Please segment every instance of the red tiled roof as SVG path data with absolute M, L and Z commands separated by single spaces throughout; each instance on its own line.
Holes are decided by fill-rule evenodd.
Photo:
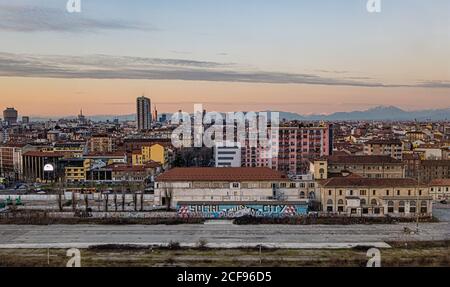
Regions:
M 84 156 L 87 157 L 122 157 L 126 156 L 126 152 L 124 151 L 114 151 L 116 152 L 112 152 L 96 153 L 90 153 Z
M 390 144 L 397 145 L 402 145 L 402 142 L 398 139 L 374 139 L 366 142 L 365 144 L 385 144 L 392 145 Z
M 416 180 L 408 178 L 390 179 L 382 179 L 366 178 L 344 177 L 335 177 L 325 181 L 321 183 L 323 187 L 371 187 L 375 188 L 384 187 L 413 187 L 418 186 L 418 182 Z
M 33 151 L 29 151 L 22 155 L 26 156 L 41 157 L 64 157 L 65 154 L 62 152 L 51 152 Z
M 430 186 L 450 186 L 450 179 L 435 179 L 430 182 Z
M 350 155 L 340 156 L 342 155 L 335 156 L 333 155 L 328 158 L 329 163 L 334 164 L 384 164 L 388 163 L 393 164 L 402 164 L 402 161 L 393 158 L 389 156 L 377 155 Z
M 174 168 L 164 173 L 157 178 L 157 181 L 238 181 L 267 181 L 286 180 L 287 177 L 282 173 L 269 168 L 251 167 L 242 167 L 238 168 Z

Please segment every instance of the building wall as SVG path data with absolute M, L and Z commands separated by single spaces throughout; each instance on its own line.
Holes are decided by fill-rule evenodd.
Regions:
M 272 158 L 265 156 L 269 153 L 260 147 L 253 148 L 247 145 L 243 147 L 242 158 L 242 165 L 248 167 L 267 167 L 293 175 L 304 174 L 309 170 L 309 164 L 308 160 L 330 155 L 332 148 L 330 143 L 331 131 L 329 126 L 319 127 L 279 127 L 278 150 L 278 155 Z
M 435 201 L 448 200 L 450 197 L 450 184 L 449 186 L 437 185 L 432 185 L 430 186 L 430 190 L 429 192 Z
M 396 159 L 397 159 L 401 160 L 402 158 L 403 145 L 399 144 L 365 144 L 364 147 L 364 154 L 367 155 L 388 155 Z
M 84 167 L 66 167 L 65 170 L 65 178 L 66 182 L 83 182 L 86 180 L 86 176 L 85 169 Z
M 421 216 L 430 216 L 432 211 L 432 197 L 430 196 L 428 187 L 380 187 L 376 188 L 362 187 L 325 187 L 321 186 L 320 188 L 322 211 L 344 215 L 351 215 L 353 211 L 357 211 L 353 215 L 382 216 L 388 215 L 401 217 L 416 216 L 416 213 L 410 212 L 410 203 L 415 201 L 417 210 L 420 210 L 422 202 L 426 202 L 426 213 L 420 213 Z M 400 208 L 403 201 L 405 212 L 401 212 Z M 363 209 L 367 209 L 367 214 L 363 213 Z M 379 213 L 375 213 L 375 209 L 379 209 Z M 388 209 L 392 203 L 392 210 Z M 351 206 L 355 203 L 356 201 L 357 205 Z
M 265 201 L 272 200 L 295 201 L 303 200 L 307 201 L 312 191 L 315 197 L 315 188 L 310 187 L 310 185 L 293 182 L 276 183 L 266 182 L 156 182 L 155 195 L 155 205 L 166 205 L 167 203 L 164 198 L 167 194 L 172 195 L 171 207 L 175 208 L 178 202 L 182 201 L 187 202 L 193 201 L 212 202 L 249 201 Z M 278 194 L 280 197 L 276 198 Z

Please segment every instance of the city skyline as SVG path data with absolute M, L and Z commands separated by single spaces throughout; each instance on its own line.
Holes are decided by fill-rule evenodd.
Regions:
M 37 4 L 36 1 L 20 0 L 13 4 L 0 0 L 0 17 L 5 20 L 0 25 L 0 37 L 4 40 L 0 49 L 0 107 L 13 106 L 23 114 L 34 116 L 63 116 L 76 115 L 81 106 L 87 115 L 134 114 L 136 97 L 144 93 L 157 105 L 159 112 L 191 111 L 194 103 L 202 103 L 207 109 L 221 112 L 243 110 L 277 110 L 302 114 L 329 114 L 334 112 L 361 110 L 382 105 L 399 107 L 408 110 L 430 109 L 450 107 L 450 44 L 449 1 L 437 0 L 430 5 L 421 1 L 383 1 L 381 13 L 367 13 L 365 0 L 338 1 L 283 1 L 282 5 L 265 1 L 230 1 L 212 4 L 207 1 L 135 1 L 131 4 L 118 1 L 82 1 L 82 12 L 70 14 L 65 11 L 66 0 L 55 0 Z

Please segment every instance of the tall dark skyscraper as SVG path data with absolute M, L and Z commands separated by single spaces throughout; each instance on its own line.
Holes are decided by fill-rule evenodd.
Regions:
M 18 111 L 13 108 L 7 108 L 7 109 L 3 111 L 3 115 L 4 121 L 8 123 L 9 125 L 17 123 L 18 115 Z
M 143 96 L 138 98 L 137 99 L 137 129 L 140 131 L 145 130 L 149 130 L 151 126 L 152 115 L 151 112 L 151 101 L 150 99 Z

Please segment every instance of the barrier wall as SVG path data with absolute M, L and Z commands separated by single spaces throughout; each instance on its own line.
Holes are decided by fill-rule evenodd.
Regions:
M 294 203 L 290 202 L 284 203 L 187 203 L 179 202 L 177 206 L 177 213 L 179 217 L 186 218 L 190 217 L 213 218 L 219 219 L 224 218 L 232 219 L 247 216 L 276 218 L 307 215 L 308 211 L 308 205 L 305 203 Z

